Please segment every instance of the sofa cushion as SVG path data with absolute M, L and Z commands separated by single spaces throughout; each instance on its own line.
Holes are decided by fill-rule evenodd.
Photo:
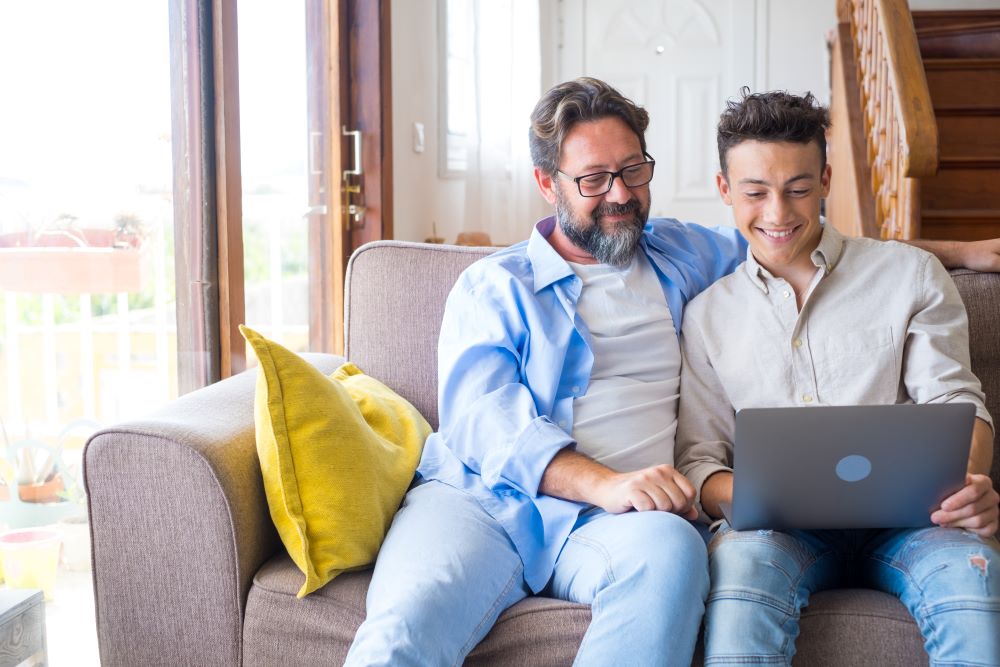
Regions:
M 367 570 L 345 573 L 306 599 L 297 600 L 294 593 L 302 584 L 303 576 L 285 554 L 269 560 L 256 574 L 247 604 L 244 629 L 244 661 L 246 665 L 294 665 L 342 664 L 358 627 L 365 617 L 365 599 L 372 571 Z M 803 611 L 795 663 L 819 667 L 870 664 L 872 656 L 879 656 L 878 667 L 910 667 L 927 663 L 919 630 L 902 604 L 890 595 L 870 590 L 846 589 L 817 593 Z M 571 665 L 591 618 L 588 606 L 538 596 L 527 598 L 504 612 L 493 629 L 468 657 L 466 665 L 505 665 L 544 666 Z M 693 664 L 702 665 L 700 641 Z
M 393 516 L 412 479 L 425 440 L 431 429 L 428 424 L 410 404 L 378 381 L 362 373 L 354 364 L 346 363 L 328 377 L 299 356 L 244 326 L 240 330 L 253 347 L 260 364 L 255 399 L 256 442 L 270 515 L 291 558 L 306 577 L 298 595 L 304 596 L 319 588 L 345 570 L 373 563 Z
M 295 591 L 302 585 L 303 576 L 285 554 L 267 562 L 257 574 L 248 599 L 244 625 L 244 665 L 297 665 L 342 664 L 355 634 L 365 616 L 365 599 L 371 575 L 371 570 L 345 573 L 312 595 L 300 600 L 295 598 Z M 515 605 L 503 613 L 492 630 L 468 658 L 466 665 L 510 665 L 546 667 L 571 664 L 591 618 L 589 606 L 533 596 Z

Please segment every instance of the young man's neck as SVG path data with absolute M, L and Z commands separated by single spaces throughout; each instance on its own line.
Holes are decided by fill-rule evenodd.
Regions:
M 815 275 L 817 268 L 810 258 L 806 256 L 805 261 L 797 261 L 790 264 L 777 266 L 773 268 L 762 264 L 769 272 L 777 278 L 783 279 L 790 285 L 791 285 L 797 296 L 801 299 Z

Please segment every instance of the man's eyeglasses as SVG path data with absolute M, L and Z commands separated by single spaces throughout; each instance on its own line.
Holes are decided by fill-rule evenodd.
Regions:
M 655 161 L 648 153 L 644 153 L 646 161 L 625 166 L 617 172 L 602 171 L 573 177 L 557 169 L 557 173 L 573 181 L 577 184 L 580 195 L 584 197 L 595 197 L 603 195 L 610 191 L 616 177 L 620 177 L 625 186 L 631 188 L 642 186 L 650 182 L 653 176 Z

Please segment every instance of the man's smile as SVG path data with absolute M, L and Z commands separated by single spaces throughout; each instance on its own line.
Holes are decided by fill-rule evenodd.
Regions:
M 779 229 L 767 229 L 759 227 L 755 228 L 760 234 L 770 241 L 776 243 L 784 243 L 789 241 L 798 231 L 802 229 L 802 225 L 800 224 L 789 228 Z

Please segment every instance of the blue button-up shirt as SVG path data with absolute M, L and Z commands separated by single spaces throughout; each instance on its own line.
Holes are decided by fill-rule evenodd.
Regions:
M 539 221 L 529 239 L 474 263 L 462 273 L 447 300 L 438 347 L 440 428 L 427 439 L 418 471 L 424 479 L 436 479 L 473 495 L 507 532 L 523 562 L 526 582 L 535 593 L 546 585 L 560 551 L 584 506 L 537 492 L 543 473 L 558 450 L 576 444 L 570 435 L 573 423 L 573 399 L 586 393 L 593 364 L 589 332 L 575 310 L 582 283 L 565 260 L 550 245 L 547 238 L 554 228 L 554 217 Z M 732 272 L 746 257 L 746 244 L 735 228 L 710 229 L 665 218 L 648 221 L 640 245 L 658 274 L 675 327 L 679 335 L 684 305 L 717 279 Z

